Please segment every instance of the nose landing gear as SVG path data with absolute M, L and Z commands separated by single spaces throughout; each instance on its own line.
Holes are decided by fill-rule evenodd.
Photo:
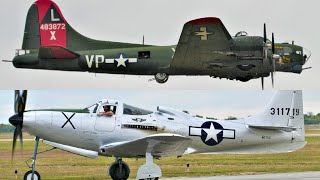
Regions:
M 32 165 L 31 168 L 33 169 L 25 173 L 24 178 L 24 180 L 41 180 L 41 178 L 40 174 L 36 171 L 35 172 L 35 167 L 36 159 L 38 148 L 39 141 L 39 137 L 36 137 L 35 139 L 35 143 L 33 156 L 32 161 Z

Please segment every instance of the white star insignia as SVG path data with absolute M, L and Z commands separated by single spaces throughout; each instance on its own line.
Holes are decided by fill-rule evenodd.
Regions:
M 212 122 L 209 129 L 203 129 L 207 134 L 207 136 L 205 142 L 210 141 L 208 140 L 212 139 L 216 142 L 218 143 L 217 137 L 217 133 L 218 134 L 223 130 L 218 130 L 214 128 L 213 124 Z
M 118 65 L 117 63 L 117 67 L 122 66 L 126 67 L 126 66 L 125 62 L 129 59 L 125 58 L 123 58 L 123 54 L 122 53 L 118 59 L 115 59 L 116 62 L 117 60 Z

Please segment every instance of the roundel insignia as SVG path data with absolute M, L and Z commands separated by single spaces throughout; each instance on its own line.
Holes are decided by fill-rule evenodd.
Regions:
M 126 54 L 122 53 L 118 53 L 115 57 L 115 58 L 110 61 L 110 62 L 114 63 L 117 68 L 123 67 L 125 68 L 127 67 L 129 63 L 137 63 L 137 58 L 129 58 Z M 109 63 L 109 58 L 108 61 Z
M 114 60 L 116 61 L 114 62 L 117 67 L 122 67 L 120 66 L 127 67 L 128 63 L 128 57 L 127 55 L 123 53 L 118 53 L 120 54 L 117 54 Z
M 213 122 L 206 122 L 202 124 L 201 129 L 202 127 L 201 134 L 201 140 L 206 144 L 210 146 L 213 146 L 219 144 L 223 139 L 223 128 L 219 123 Z
M 204 144 L 208 145 L 209 146 L 213 146 L 217 145 L 223 141 L 223 139 L 235 139 L 235 130 L 231 129 L 224 129 L 222 125 L 216 122 L 212 121 L 207 121 L 202 124 L 201 127 L 196 127 L 190 126 L 189 129 L 189 136 L 199 136 Z

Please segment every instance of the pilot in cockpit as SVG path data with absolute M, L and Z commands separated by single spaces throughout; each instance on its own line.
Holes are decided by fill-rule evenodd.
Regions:
M 110 117 L 114 115 L 115 111 L 114 113 L 115 110 L 115 107 L 113 107 L 113 110 L 112 110 L 110 105 L 104 105 L 103 107 L 104 111 L 100 112 L 99 115 L 100 116 Z

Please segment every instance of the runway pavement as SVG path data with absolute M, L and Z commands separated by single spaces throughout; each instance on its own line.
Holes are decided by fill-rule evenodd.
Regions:
M 228 176 L 220 176 L 204 177 L 190 178 L 186 177 L 172 178 L 166 178 L 162 180 L 280 180 L 278 179 L 285 180 L 290 180 L 294 179 L 298 180 L 319 180 L 320 178 L 320 172 L 299 172 L 295 173 L 280 173 L 270 174 L 250 175 Z

